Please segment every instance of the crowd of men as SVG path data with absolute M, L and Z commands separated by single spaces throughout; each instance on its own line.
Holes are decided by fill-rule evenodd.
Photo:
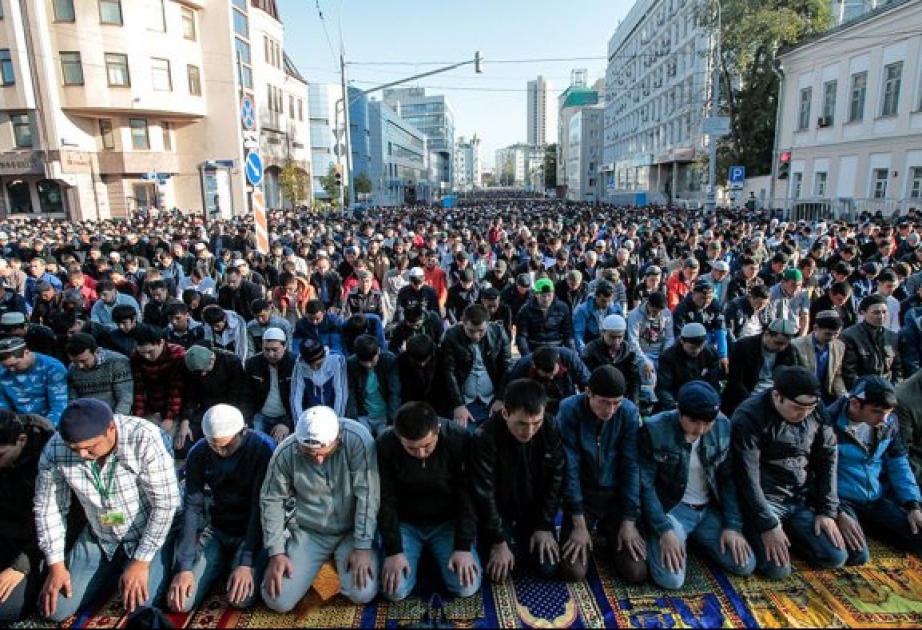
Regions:
M 34 220 L 0 223 L 0 584 L 0 620 L 10 622 L 33 612 L 62 623 L 116 581 L 127 612 L 152 604 L 174 612 L 189 612 L 217 588 L 235 608 L 262 602 L 275 611 L 290 611 L 310 588 L 324 562 L 335 561 L 342 593 L 355 602 L 404 599 L 415 590 L 429 555 L 447 593 L 473 596 L 485 579 L 504 582 L 524 566 L 544 579 L 583 580 L 591 558 L 608 563 L 630 584 L 651 580 L 664 589 L 682 589 L 690 546 L 735 575 L 789 576 L 792 552 L 823 568 L 869 562 L 866 531 L 916 555 L 922 552 L 922 242 L 922 213 L 804 221 L 761 210 L 703 212 L 660 208 L 591 207 L 517 197 L 479 200 L 460 209 L 378 209 L 365 215 L 278 211 L 270 213 L 270 252 L 257 252 L 251 223 L 243 219 L 209 225 L 183 213 L 126 221 L 69 223 Z

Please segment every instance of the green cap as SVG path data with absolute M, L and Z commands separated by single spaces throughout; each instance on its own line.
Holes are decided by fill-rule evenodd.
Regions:
M 790 269 L 785 270 L 782 276 L 783 281 L 795 280 L 796 281 L 803 281 L 803 275 L 799 269 L 790 268 Z
M 550 293 L 554 293 L 554 285 L 552 281 L 548 278 L 541 278 L 535 282 L 534 287 L 535 294 Z

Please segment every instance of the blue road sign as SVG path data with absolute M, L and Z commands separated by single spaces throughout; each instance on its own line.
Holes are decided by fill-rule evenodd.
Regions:
M 254 186 L 258 186 L 262 183 L 264 175 L 264 164 L 262 159 L 259 154 L 254 151 L 252 151 L 247 154 L 245 161 L 245 173 L 248 181 Z
M 729 169 L 729 175 L 728 179 L 729 183 L 734 184 L 743 184 L 745 181 L 745 166 L 731 166 Z
M 248 93 L 242 97 L 241 104 L 241 119 L 244 129 L 249 130 L 254 130 L 255 128 L 256 117 L 255 106 L 252 98 Z

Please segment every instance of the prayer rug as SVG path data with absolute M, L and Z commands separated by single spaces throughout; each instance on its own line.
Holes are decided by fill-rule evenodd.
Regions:
M 585 581 L 577 584 L 541 580 L 524 568 L 524 562 L 513 572 L 513 579 L 501 585 L 485 584 L 481 593 L 466 599 L 444 599 L 446 616 L 459 628 L 572 628 L 784 627 L 922 627 L 922 560 L 871 540 L 871 563 L 864 567 L 848 567 L 832 571 L 818 570 L 796 561 L 794 574 L 784 581 L 728 576 L 696 554 L 689 554 L 686 584 L 680 591 L 665 591 L 650 584 L 630 586 L 616 575 L 610 563 L 592 561 Z M 367 606 L 356 606 L 338 594 L 338 578 L 332 565 L 325 565 L 314 587 L 291 614 L 277 614 L 262 605 L 243 612 L 229 607 L 217 589 L 193 614 L 168 616 L 178 628 L 407 628 L 419 622 L 428 603 L 423 595 L 393 604 L 380 597 Z M 112 595 L 64 625 L 71 627 L 92 628 L 124 627 L 125 618 L 117 595 Z M 16 627 L 45 627 L 34 617 Z

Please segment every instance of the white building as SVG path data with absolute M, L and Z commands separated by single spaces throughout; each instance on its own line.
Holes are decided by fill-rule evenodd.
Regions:
M 591 202 L 600 201 L 602 188 L 599 167 L 602 159 L 603 105 L 593 105 L 575 109 L 569 116 L 567 146 L 565 169 L 566 199 L 576 201 Z
M 891 2 L 788 51 L 781 56 L 784 78 L 780 99 L 775 169 L 777 174 L 783 156 L 789 163 L 789 178 L 773 180 L 775 198 L 786 200 L 788 206 L 818 202 L 821 209 L 846 213 L 868 209 L 889 212 L 922 205 L 922 30 L 908 26 L 922 24 L 922 1 L 906 0 Z
M 499 149 L 495 152 L 495 176 L 497 185 L 508 187 L 512 186 L 534 190 L 544 190 L 544 159 L 545 151 L 543 147 L 520 143 Z
M 707 167 L 702 170 L 695 160 L 708 153 L 707 137 L 701 134 L 701 121 L 708 114 L 712 41 L 708 30 L 697 25 L 698 4 L 679 0 L 638 0 L 609 41 L 604 128 L 604 195 L 607 200 L 620 203 L 666 202 L 669 198 L 700 203 L 706 197 L 702 183 L 707 177 Z
M 455 189 L 461 191 L 468 191 L 481 187 L 481 175 L 482 167 L 480 155 L 480 139 L 475 135 L 469 140 L 462 136 L 457 141 L 454 155 L 455 165 L 454 173 L 455 177 Z
M 341 102 L 337 113 L 337 103 L 341 98 L 342 91 L 339 85 L 309 83 L 308 89 L 308 106 L 310 122 L 310 131 L 312 174 L 312 190 L 314 199 L 322 199 L 329 200 L 329 196 L 320 182 L 329 172 L 332 165 L 341 164 L 345 178 L 348 174 L 345 167 L 345 155 L 342 149 L 344 142 L 339 142 L 341 148 L 337 149 L 337 135 L 344 127 Z M 343 156 L 337 155 L 338 150 Z
M 557 114 L 552 84 L 542 76 L 538 76 L 537 79 L 527 83 L 527 143 L 531 145 L 543 146 L 557 142 L 556 124 Z
M 247 190 L 243 168 L 244 140 L 241 119 L 241 99 L 245 93 L 256 99 L 257 126 L 264 121 L 258 110 L 266 105 L 266 90 L 256 94 L 254 76 L 260 69 L 264 42 L 255 38 L 276 28 L 271 24 L 277 15 L 274 0 L 220 2 L 149 0 L 145 2 L 58 0 L 51 2 L 3 2 L 0 32 L 0 215 L 42 214 L 78 220 L 129 216 L 142 207 L 157 206 L 225 216 L 248 211 Z M 303 102 L 302 83 L 292 83 L 281 73 L 270 80 L 281 89 L 287 111 L 290 94 Z M 284 123 L 277 129 L 306 144 L 307 136 Z M 254 146 L 269 151 L 260 136 Z
M 557 170 L 556 177 L 557 185 L 566 198 L 572 198 L 567 190 L 569 177 L 568 167 L 574 156 L 569 144 L 571 136 L 571 125 L 573 117 L 584 108 L 596 106 L 602 101 L 598 89 L 598 81 L 591 89 L 587 84 L 587 72 L 584 68 L 571 71 L 571 84 L 558 98 L 558 112 L 557 123 L 558 131 L 557 154 Z M 598 160 L 593 168 L 597 170 L 601 165 Z M 581 132 L 577 132 L 577 138 L 582 139 Z M 578 161 L 582 158 L 578 155 L 574 157 Z M 598 140 L 601 147 L 601 136 Z M 579 197 L 581 193 L 574 193 Z

